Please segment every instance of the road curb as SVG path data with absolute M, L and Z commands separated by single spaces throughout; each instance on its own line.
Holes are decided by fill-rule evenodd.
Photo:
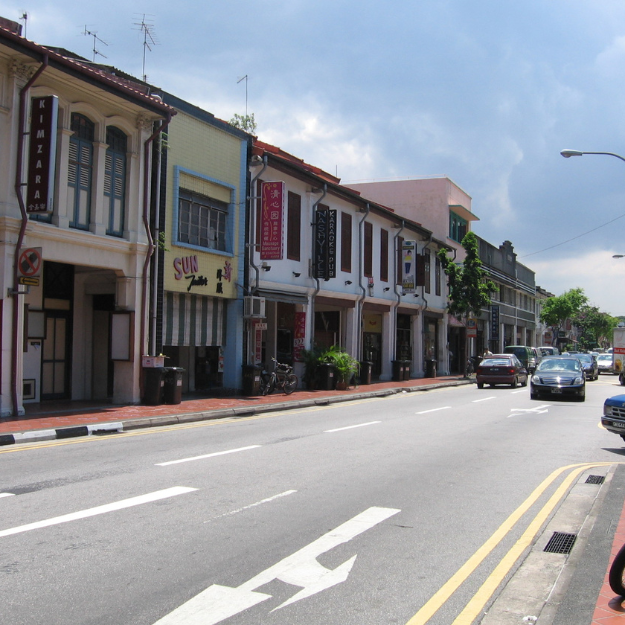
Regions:
M 154 427 L 160 427 L 227 418 L 242 418 L 272 412 L 285 411 L 374 398 L 382 398 L 402 393 L 414 393 L 472 384 L 473 380 L 460 379 L 426 385 L 409 387 L 398 387 L 360 392 L 355 394 L 339 395 L 250 406 L 223 408 L 201 412 L 172 414 L 152 417 L 141 417 L 119 421 L 80 426 L 71 426 L 63 428 L 40 430 L 34 430 L 9 434 L 0 434 L 0 446 L 80 437 L 85 436 L 124 432 Z

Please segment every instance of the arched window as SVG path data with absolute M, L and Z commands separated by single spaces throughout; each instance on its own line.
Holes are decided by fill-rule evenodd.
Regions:
M 95 125 L 85 116 L 74 112 L 71 117 L 71 129 L 74 133 L 70 139 L 69 154 L 68 183 L 68 199 L 71 217 L 70 227 L 86 230 L 89 228 L 90 220 L 93 160 L 93 146 Z
M 126 163 L 127 143 L 127 135 L 117 127 L 109 126 L 106 133 L 106 141 L 108 145 L 105 162 L 104 194 L 106 199 L 104 220 L 107 225 L 107 234 L 119 237 L 123 236 L 125 216 Z

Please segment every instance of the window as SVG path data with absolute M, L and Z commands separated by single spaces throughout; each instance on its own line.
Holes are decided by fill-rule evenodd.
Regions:
M 352 240 L 352 215 L 348 213 L 342 212 L 341 215 L 341 270 L 345 272 L 351 272 Z
M 182 189 L 180 189 L 179 202 L 178 231 L 178 238 L 179 242 L 215 250 L 226 251 L 226 222 L 228 205 L 220 201 Z
M 104 193 L 105 199 L 105 210 L 104 221 L 107 225 L 106 234 L 119 237 L 123 236 L 125 216 L 126 161 L 127 145 L 127 137 L 120 129 L 111 126 L 107 128 L 106 139 L 108 146 L 105 159 Z
M 402 251 L 404 239 L 403 237 L 397 237 L 396 262 L 396 285 L 403 285 L 403 268 Z
M 73 133 L 70 139 L 69 152 L 68 183 L 68 199 L 71 218 L 70 227 L 87 230 L 90 224 L 91 195 L 93 162 L 94 123 L 81 114 L 73 113 L 71 117 L 71 129 Z
M 441 295 L 441 262 L 437 255 L 435 262 L 435 294 L 439 296 Z
M 450 218 L 449 237 L 453 240 L 457 242 L 461 243 L 463 239 L 467 232 L 467 226 L 468 222 L 460 217 L 456 214 L 450 210 Z
M 291 260 L 300 261 L 301 233 L 301 196 L 288 191 L 288 210 L 287 233 L 287 258 Z
M 429 294 L 431 291 L 431 263 L 430 250 L 425 250 L 423 257 L 424 263 L 425 285 L 425 292 Z
M 364 277 L 373 277 L 372 267 L 373 263 L 373 227 L 371 223 L 365 221 L 364 226 Z
M 389 267 L 388 256 L 389 234 L 387 230 L 381 228 L 380 235 L 380 280 L 383 282 L 388 282 L 388 269 Z

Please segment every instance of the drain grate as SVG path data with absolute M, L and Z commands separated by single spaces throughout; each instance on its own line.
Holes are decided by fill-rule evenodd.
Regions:
M 576 539 L 576 534 L 571 534 L 559 532 L 554 532 L 551 538 L 544 549 L 544 552 L 563 554 L 570 554 Z
M 589 475 L 586 481 L 587 484 L 603 484 L 605 480 L 605 476 L 595 475 Z

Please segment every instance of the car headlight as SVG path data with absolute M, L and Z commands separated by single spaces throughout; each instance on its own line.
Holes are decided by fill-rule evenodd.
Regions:
M 583 384 L 583 377 L 576 377 L 574 381 L 573 382 L 574 385 L 579 385 Z
M 603 410 L 604 416 L 612 416 L 612 406 L 606 405 L 604 405 L 604 412 Z
M 538 384 L 540 383 L 540 377 L 537 375 L 533 375 L 531 379 L 532 382 Z

